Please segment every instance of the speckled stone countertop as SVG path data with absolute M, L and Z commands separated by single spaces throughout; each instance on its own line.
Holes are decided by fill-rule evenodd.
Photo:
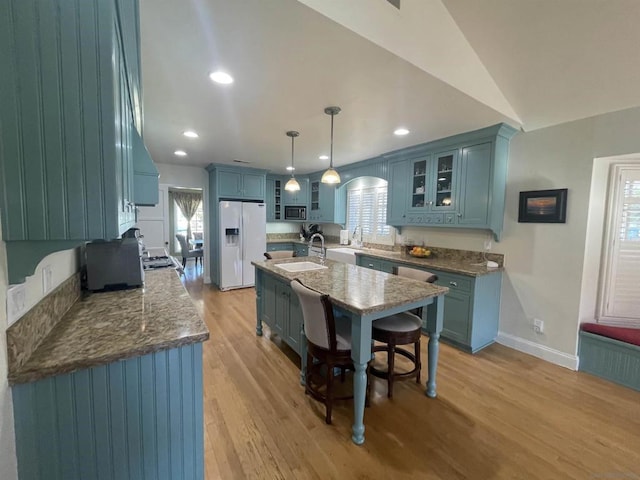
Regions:
M 431 268 L 437 270 L 471 276 L 478 276 L 490 274 L 503 271 L 505 267 L 489 268 L 486 266 L 486 262 L 480 262 L 476 259 L 464 257 L 450 257 L 446 258 L 438 257 L 430 257 L 422 258 L 414 257 L 405 253 L 371 249 L 364 249 L 356 252 L 356 255 L 365 255 L 408 265 L 409 266 L 416 266 L 427 269 Z
M 318 257 L 300 257 L 286 259 L 268 260 L 260 262 L 251 262 L 255 267 L 288 282 L 297 278 L 305 285 L 321 293 L 329 295 L 334 304 L 359 315 L 364 315 L 386 310 L 394 307 L 445 294 L 450 289 L 425 282 L 420 282 L 354 265 L 329 260 L 325 261 L 325 269 L 293 273 L 279 268 L 277 264 L 306 261 L 320 263 Z
M 29 382 L 56 375 L 105 364 L 158 351 L 204 341 L 209 338 L 209 332 L 177 275 L 175 270 L 168 268 L 145 272 L 145 287 L 141 288 L 99 293 L 86 293 L 71 308 L 21 367 L 9 373 L 9 382 L 13 384 Z

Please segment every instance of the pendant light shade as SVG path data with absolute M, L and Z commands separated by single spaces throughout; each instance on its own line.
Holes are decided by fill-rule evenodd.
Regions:
M 331 184 L 337 184 L 341 182 L 341 179 L 338 173 L 333 167 L 333 134 L 334 116 L 342 110 L 338 107 L 334 106 L 325 108 L 324 112 L 329 115 L 331 115 L 331 134 L 330 157 L 330 164 L 329 169 L 326 170 L 322 176 L 321 181 L 322 183 Z
M 291 168 L 292 174 L 291 172 L 291 177 L 288 181 L 284 187 L 286 191 L 300 191 L 300 186 L 295 178 L 294 173 L 294 141 L 295 137 L 299 136 L 299 132 L 295 131 L 289 131 L 285 134 L 291 138 Z

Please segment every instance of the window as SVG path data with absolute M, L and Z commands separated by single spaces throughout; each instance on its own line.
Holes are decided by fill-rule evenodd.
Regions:
M 175 234 L 183 234 L 186 238 L 188 223 L 177 204 L 173 201 L 174 215 L 174 224 Z M 203 202 L 200 202 L 195 214 L 190 221 L 191 226 L 192 238 L 196 232 L 202 234 L 204 230 L 203 223 Z M 174 234 L 175 246 L 174 252 L 180 251 L 180 246 Z
M 640 326 L 640 166 L 624 164 L 613 165 L 609 185 L 609 203 L 606 222 L 605 252 L 600 281 L 600 295 L 599 322 L 629 326 Z
M 394 244 L 394 229 L 386 224 L 387 196 L 387 185 L 386 181 L 371 177 L 366 177 L 357 180 L 348 188 L 347 199 L 347 228 L 352 234 L 357 227 L 362 228 L 362 240 L 369 243 Z

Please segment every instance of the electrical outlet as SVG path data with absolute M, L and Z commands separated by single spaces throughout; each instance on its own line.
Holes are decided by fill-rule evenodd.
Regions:
M 42 278 L 43 294 L 46 294 L 52 290 L 53 283 L 52 274 L 52 269 L 51 265 L 46 265 L 42 271 Z
M 539 334 L 542 334 L 544 331 L 544 321 L 540 319 L 534 319 L 534 325 L 533 327 L 535 332 Z
M 492 246 L 492 240 L 490 239 L 486 239 L 484 242 L 484 249 L 487 251 L 491 250 Z
M 7 291 L 7 312 L 8 324 L 10 325 L 20 318 L 26 309 L 26 287 L 23 283 L 9 287 Z

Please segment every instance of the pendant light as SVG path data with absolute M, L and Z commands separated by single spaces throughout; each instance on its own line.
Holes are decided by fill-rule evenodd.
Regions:
M 300 186 L 295 178 L 294 173 L 294 141 L 295 137 L 299 136 L 299 132 L 295 131 L 289 131 L 285 134 L 291 138 L 291 177 L 288 181 L 285 186 L 285 191 L 300 191 Z
M 330 158 L 330 164 L 329 169 L 326 170 L 322 176 L 321 181 L 322 183 L 333 184 L 337 184 L 341 182 L 341 179 L 338 173 L 333 167 L 333 135 L 334 115 L 338 114 L 341 110 L 340 107 L 333 106 L 325 108 L 324 111 L 326 114 L 331 115 L 331 135 Z

